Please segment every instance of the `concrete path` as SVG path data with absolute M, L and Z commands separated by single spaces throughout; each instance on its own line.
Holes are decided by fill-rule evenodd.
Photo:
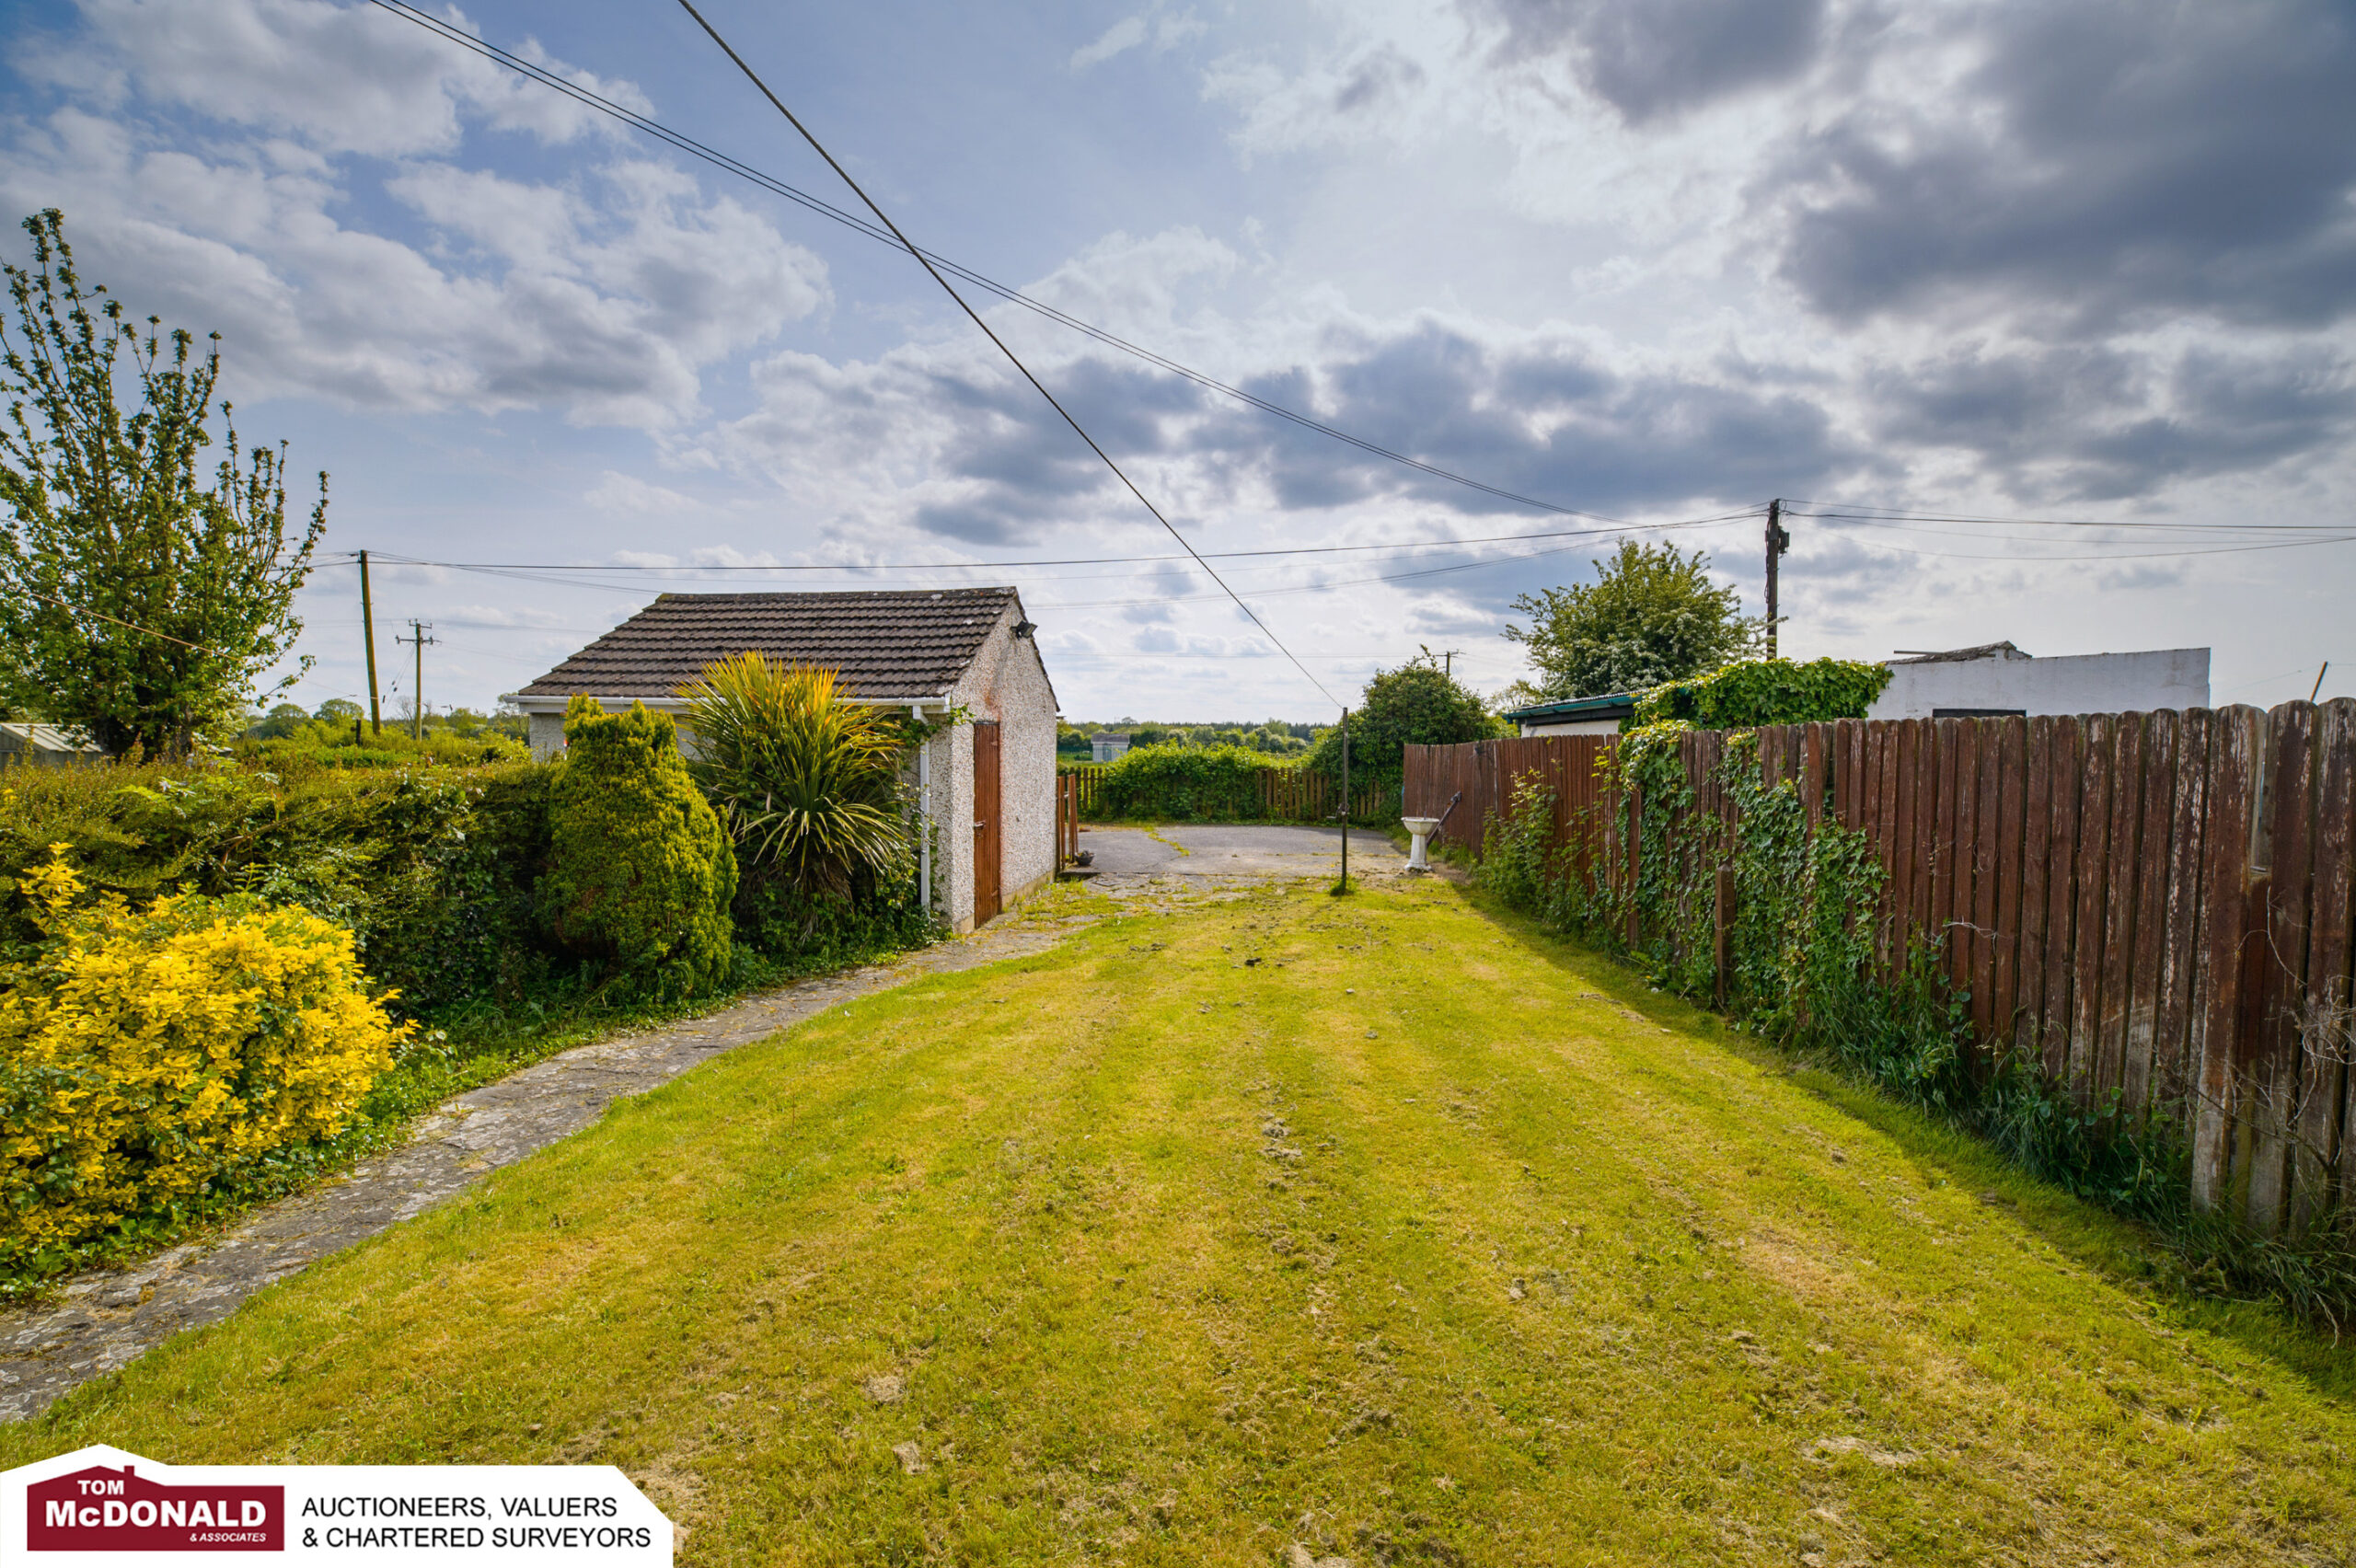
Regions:
M 614 1099 L 648 1090 L 732 1048 L 762 1039 L 833 1006 L 920 977 L 1043 951 L 1059 940 L 1065 928 L 1094 919 L 1081 915 L 1047 926 L 1025 924 L 1018 915 L 892 963 L 829 976 L 759 996 L 704 1018 L 577 1047 L 449 1101 L 419 1122 L 410 1138 L 328 1184 L 261 1208 L 225 1233 L 174 1248 L 133 1268 L 93 1270 L 72 1278 L 50 1305 L 0 1312 L 0 1422 L 25 1420 L 81 1382 L 118 1368 L 179 1332 L 219 1320 L 261 1288 L 420 1213 L 488 1175 L 594 1123 Z
M 1207 879 L 1332 878 L 1338 875 L 1342 837 L 1339 828 L 1260 824 L 1208 825 L 1185 824 L 1148 830 L 1129 828 L 1083 828 L 1080 847 L 1093 851 L 1100 887 L 1115 894 L 1126 884 L 1160 878 Z M 1348 836 L 1352 875 L 1386 876 L 1404 870 L 1405 858 L 1385 834 L 1354 828 Z

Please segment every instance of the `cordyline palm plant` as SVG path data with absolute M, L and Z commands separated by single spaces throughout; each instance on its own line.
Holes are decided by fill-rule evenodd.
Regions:
M 853 897 L 907 872 L 914 856 L 914 830 L 903 810 L 898 773 L 907 743 L 895 713 L 840 699 L 837 671 L 820 666 L 788 664 L 749 651 L 710 665 L 685 693 L 698 760 L 693 768 L 733 836 L 748 879 L 784 882 L 808 900 Z

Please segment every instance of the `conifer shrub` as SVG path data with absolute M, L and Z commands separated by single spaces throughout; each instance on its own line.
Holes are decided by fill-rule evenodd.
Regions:
M 738 883 L 735 857 L 717 815 L 689 776 L 672 721 L 636 703 L 627 714 L 606 714 L 593 698 L 574 698 L 565 716 L 567 753 L 549 790 L 550 863 L 540 887 L 540 906 L 551 934 L 569 950 L 606 963 L 610 980 L 681 997 L 714 988 L 729 974 L 733 946 L 730 905 Z
M 272 1151 L 333 1136 L 348 1124 L 416 1026 L 394 1023 L 364 982 L 351 933 L 306 911 L 241 895 L 168 894 L 136 911 L 114 895 L 87 898 L 85 884 L 60 852 L 22 883 L 43 935 L 36 953 L 6 972 L 0 996 L 0 1272 L 34 1271 L 124 1223 L 195 1205 L 218 1183 Z

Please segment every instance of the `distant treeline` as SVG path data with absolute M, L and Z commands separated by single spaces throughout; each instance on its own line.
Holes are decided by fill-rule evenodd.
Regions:
M 1303 754 L 1327 727 L 1272 719 L 1263 722 L 1244 721 L 1193 724 L 1131 721 L 1059 724 L 1058 755 L 1085 757 L 1091 755 L 1090 737 L 1099 733 L 1126 735 L 1133 746 L 1172 744 L 1195 747 L 1235 746 L 1276 755 Z

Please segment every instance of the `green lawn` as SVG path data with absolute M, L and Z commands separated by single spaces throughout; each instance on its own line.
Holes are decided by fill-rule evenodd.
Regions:
M 1357 1563 L 2349 1562 L 2356 1531 L 2356 1362 L 2258 1309 L 2168 1304 L 2138 1281 L 2141 1245 L 2125 1227 L 2010 1177 L 1978 1151 L 1829 1079 L 1790 1073 L 1602 963 L 1489 917 L 1445 883 L 1335 898 L 1302 889 L 1105 920 L 1049 956 L 910 985 L 726 1056 L 377 1242 L 328 1262 L 0 1437 L 0 1464 L 101 1439 L 170 1462 L 599 1461 L 624 1467 L 680 1521 L 688 1562 L 1272 1562 L 1295 1540 Z

